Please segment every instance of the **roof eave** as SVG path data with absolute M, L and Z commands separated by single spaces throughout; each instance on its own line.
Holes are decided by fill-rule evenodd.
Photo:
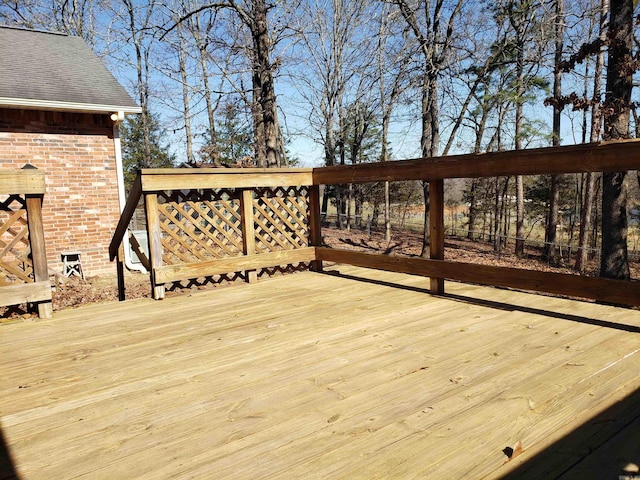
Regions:
M 91 104 L 67 102 L 32 99 L 12 98 L 0 97 L 0 107 L 8 108 L 29 109 L 49 110 L 54 111 L 70 111 L 88 113 L 103 113 L 124 112 L 124 114 L 137 114 L 142 113 L 141 107 L 128 105 L 127 106 L 117 105 L 109 105 Z

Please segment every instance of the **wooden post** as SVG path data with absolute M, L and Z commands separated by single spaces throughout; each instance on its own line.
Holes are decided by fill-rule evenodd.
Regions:
M 117 273 L 118 293 L 118 297 L 119 301 L 123 301 L 126 299 L 125 290 L 124 267 L 124 247 L 122 243 L 121 243 L 118 249 L 118 254 L 116 259 Z
M 36 282 L 49 282 L 44 231 L 42 220 L 42 210 L 43 194 L 25 194 L 26 202 L 27 217 L 29 232 L 29 239 L 33 264 L 34 278 Z M 53 309 L 51 300 L 40 302 L 36 302 L 38 313 L 41 318 L 51 318 Z
M 242 231 L 243 251 L 244 255 L 255 255 L 256 252 L 254 221 L 253 198 L 253 189 L 242 189 L 240 198 Z M 245 274 L 247 282 L 252 283 L 257 281 L 257 270 L 246 270 Z
M 309 245 L 315 247 L 321 247 L 322 245 L 321 218 L 320 199 L 319 185 L 310 185 L 309 190 Z M 317 272 L 322 272 L 323 269 L 322 260 L 313 260 L 311 263 L 311 270 Z
M 444 260 L 444 180 L 433 180 L 429 182 L 429 200 L 430 204 L 429 219 L 430 239 L 429 237 L 430 253 L 430 258 L 437 260 Z M 444 278 L 430 277 L 430 289 L 432 293 L 440 294 L 444 293 Z
M 156 193 L 145 193 L 145 208 L 147 220 L 148 237 L 150 260 L 150 278 L 153 298 L 160 300 L 164 298 L 165 294 L 165 289 L 164 284 L 156 284 L 155 279 L 155 268 L 162 267 L 162 251 L 161 236 L 157 195 Z

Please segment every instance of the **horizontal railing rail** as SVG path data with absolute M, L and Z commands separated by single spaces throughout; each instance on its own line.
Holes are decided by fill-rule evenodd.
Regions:
M 456 262 L 445 260 L 444 179 L 615 171 L 640 169 L 640 141 L 617 142 L 446 157 L 307 169 L 144 169 L 138 177 L 110 247 L 111 258 L 115 258 L 133 211 L 141 196 L 145 198 L 152 284 L 155 298 L 162 298 L 165 283 L 245 270 L 247 279 L 254 279 L 256 269 L 309 261 L 314 270 L 322 270 L 322 262 L 335 262 L 429 277 L 432 293 L 444 293 L 444 279 L 586 298 L 610 303 L 640 306 L 640 282 L 619 280 Z M 322 247 L 319 185 L 418 180 L 429 182 L 429 215 L 430 259 L 369 254 Z M 173 224 L 186 221 L 178 231 Z
M 491 152 L 475 154 L 454 155 L 443 157 L 350 165 L 343 165 L 313 169 L 313 182 L 318 185 L 325 184 L 367 183 L 383 181 L 436 180 L 459 178 L 474 178 L 525 175 L 626 171 L 640 169 L 640 141 L 636 140 L 606 142 L 556 147 L 550 147 L 512 151 Z
M 381 255 L 327 248 L 316 248 L 316 260 L 346 264 L 368 268 L 438 278 L 482 285 L 495 286 L 582 298 L 624 305 L 640 305 L 640 282 L 634 282 L 543 271 L 529 270 L 518 268 L 418 258 Z

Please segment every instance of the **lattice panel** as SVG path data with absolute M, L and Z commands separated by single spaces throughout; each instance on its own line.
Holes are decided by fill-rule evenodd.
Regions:
M 159 193 L 158 197 L 160 216 L 160 227 L 162 232 L 163 260 L 164 265 L 173 265 L 183 263 L 191 263 L 241 255 L 243 251 L 241 225 L 240 203 L 234 190 L 211 190 L 201 191 L 191 190 Z
M 308 189 L 304 187 L 279 187 L 271 189 L 259 189 L 253 202 L 256 251 L 260 253 L 301 248 L 309 246 L 308 197 Z
M 34 281 L 33 266 L 30 254 L 30 249 L 27 216 L 24 199 L 16 194 L 9 196 L 0 196 L 0 286 Z

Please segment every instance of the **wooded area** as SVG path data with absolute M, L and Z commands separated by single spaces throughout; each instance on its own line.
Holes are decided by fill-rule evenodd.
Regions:
M 122 132 L 126 169 L 131 180 L 138 168 L 185 164 L 194 166 L 227 165 L 270 167 L 316 162 L 328 166 L 390 161 L 411 156 L 426 159 L 453 154 L 495 152 L 638 137 L 639 125 L 633 82 L 638 70 L 638 23 L 633 0 L 558 0 L 536 3 L 526 0 L 502 0 L 488 4 L 458 0 L 415 1 L 399 0 L 302 0 L 295 2 L 255 0 L 224 0 L 216 3 L 197 0 L 33 1 L 2 3 L 0 19 L 5 24 L 57 30 L 82 36 L 128 85 L 142 106 L 143 115 L 126 120 Z M 601 274 L 613 278 L 629 278 L 627 246 L 628 219 L 639 210 L 638 176 L 620 171 L 600 176 L 590 171 L 579 177 L 556 175 L 527 179 L 522 177 L 467 181 L 461 204 L 466 206 L 470 233 L 487 197 L 494 200 L 493 238 L 500 229 L 508 230 L 505 198 L 515 198 L 513 221 L 516 253 L 521 255 L 533 208 L 544 207 L 545 249 L 552 264 L 559 223 L 567 216 L 577 229 L 575 270 L 582 271 L 592 248 L 601 249 Z M 344 214 L 360 194 L 356 186 L 337 185 L 328 201 Z M 428 255 L 429 184 L 422 185 L 425 220 L 423 254 Z M 393 186 L 385 185 L 381 193 L 387 231 Z M 311 160 L 306 156 L 318 145 L 323 152 Z

